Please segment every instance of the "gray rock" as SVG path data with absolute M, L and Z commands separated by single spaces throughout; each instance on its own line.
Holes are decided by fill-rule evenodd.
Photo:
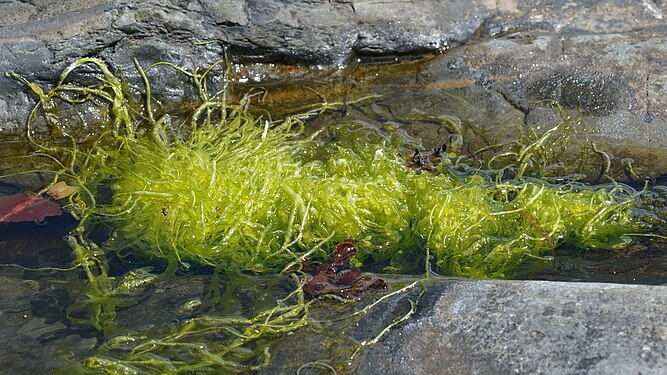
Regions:
M 660 61 L 667 61 L 667 25 L 647 30 L 615 34 L 582 32 L 553 34 L 535 30 L 519 31 L 455 48 L 414 71 L 412 76 L 370 78 L 366 83 L 377 93 L 386 94 L 388 104 L 398 116 L 416 112 L 440 116 L 452 115 L 464 120 L 471 120 L 498 141 L 515 138 L 517 133 L 532 129 L 551 128 L 562 121 L 561 112 L 553 103 L 583 121 L 601 150 L 610 152 L 615 178 L 627 179 L 623 164 L 632 159 L 635 171 L 640 177 L 664 175 L 667 171 L 667 94 L 664 88 L 667 72 Z
M 667 370 L 667 319 L 663 307 L 667 301 L 667 288 L 629 285 L 501 281 L 454 282 L 437 282 L 430 285 L 417 314 L 404 325 L 396 329 L 360 357 L 357 372 L 367 374 L 486 374 L 593 374 L 626 373 L 661 374 Z
M 155 53 L 145 57 L 154 61 L 168 56 L 173 63 L 187 58 L 200 63 L 210 58 L 193 45 L 193 41 L 219 39 L 231 46 L 235 58 L 242 61 L 312 64 L 342 64 L 353 55 L 363 58 L 377 56 L 410 55 L 442 51 L 485 35 L 492 36 L 517 28 L 556 31 L 576 30 L 622 32 L 661 24 L 661 7 L 629 1 L 616 1 L 611 4 L 601 1 L 566 2 L 562 1 L 527 2 L 505 1 L 497 3 L 485 1 L 422 1 L 417 5 L 400 1 L 336 1 L 330 2 L 296 1 L 208 1 L 197 3 L 174 1 L 148 1 L 138 6 L 130 2 L 115 0 L 91 0 L 61 3 L 52 1 L 29 3 L 14 1 L 1 4 L 7 16 L 0 26 L 2 48 L 6 50 L 0 63 L 1 70 L 15 70 L 32 78 L 53 81 L 64 65 L 79 57 L 101 54 L 115 67 L 130 70 L 133 49 L 117 49 L 117 43 L 136 47 L 153 46 Z M 26 51 L 32 51 L 33 56 L 25 56 Z
M 140 5 L 120 0 L 90 0 L 62 3 L 51 1 L 29 2 L 10 1 L 0 4 L 6 16 L 0 25 L 0 71 L 14 71 L 45 86 L 52 84 L 65 66 L 81 56 L 101 56 L 112 68 L 123 70 L 132 81 L 138 78 L 132 64 L 135 56 L 143 67 L 158 61 L 167 61 L 189 68 L 203 66 L 224 56 L 221 48 L 211 43 L 204 48 L 193 43 L 202 40 L 221 40 L 229 47 L 236 62 L 262 62 L 329 66 L 329 79 L 321 70 L 312 72 L 313 81 L 322 86 L 348 78 L 335 67 L 347 63 L 344 73 L 354 71 L 359 63 L 390 60 L 397 56 L 418 56 L 427 53 L 445 53 L 411 77 L 406 77 L 399 93 L 381 84 L 372 90 L 395 98 L 397 110 L 453 115 L 472 120 L 502 138 L 515 134 L 518 128 L 551 126 L 559 120 L 559 112 L 542 101 L 553 100 L 569 110 L 580 111 L 589 127 L 599 129 L 599 137 L 610 142 L 601 148 L 614 154 L 618 176 L 626 173 L 621 166 L 634 159 L 639 176 L 666 174 L 667 114 L 665 95 L 665 4 L 661 2 L 623 0 L 543 1 L 422 1 L 417 5 L 400 1 L 249 1 L 237 0 L 222 2 L 147 1 Z M 11 79 L 0 76 L 0 134 L 20 133 L 33 100 L 27 89 Z M 184 79 L 165 67 L 153 70 L 154 88 L 164 103 L 192 100 L 195 94 Z M 284 73 L 279 80 L 290 80 Z M 427 132 L 423 136 L 438 137 Z
M 426 292 L 419 301 L 415 314 L 403 324 L 391 330 L 376 343 L 361 351 L 350 370 L 360 374 L 606 374 L 614 372 L 625 373 L 662 374 L 667 368 L 667 332 L 664 328 L 667 322 L 662 306 L 667 302 L 667 288 L 629 285 L 508 281 L 459 281 L 433 280 L 426 283 Z M 316 362 L 345 367 L 353 350 L 343 350 L 331 343 L 331 335 L 310 336 L 297 334 L 278 350 L 272 366 L 265 373 L 292 373 L 309 361 L 305 374 L 327 374 Z M 416 300 L 420 288 L 416 288 L 400 297 L 385 303 L 353 325 L 354 329 L 346 332 L 359 342 L 369 341 L 377 336 L 387 324 L 404 315 L 409 310 L 409 300 Z M 343 357 L 330 358 L 332 352 Z M 346 346 L 341 339 L 337 345 Z
M 529 281 L 462 280 L 433 278 L 423 282 L 423 288 L 417 284 L 381 301 L 366 313 L 353 316 L 348 315 L 378 299 L 380 293 L 366 293 L 353 305 L 325 299 L 311 307 L 311 317 L 321 322 L 293 333 L 274 348 L 270 367 L 260 373 L 294 373 L 301 367 L 301 374 L 326 373 L 318 364 L 324 363 L 337 367 L 341 373 L 386 374 L 480 374 L 485 373 L 508 374 L 603 374 L 615 371 L 622 373 L 662 374 L 667 368 L 667 319 L 663 307 L 667 302 L 667 288 L 660 286 Z M 64 309 L 69 303 L 64 281 L 47 273 L 33 280 L 36 275 L 3 267 L 0 271 L 0 290 L 4 298 L 0 314 L 4 321 L 0 329 L 0 361 L 10 373 L 51 373 L 64 364 L 62 353 L 82 358 L 93 352 L 97 341 L 91 330 L 73 330 L 65 324 Z M 167 324 L 191 316 L 209 281 L 200 275 L 164 281 L 148 290 L 137 305 L 119 310 L 118 329 L 110 336 Z M 217 306 L 233 315 L 251 316 L 257 308 L 271 306 L 271 297 L 285 295 L 294 285 L 286 280 L 261 278 L 247 281 L 252 287 L 233 290 L 231 305 Z M 415 282 L 415 278 L 386 276 L 394 291 Z M 382 334 L 387 326 L 403 318 L 411 309 L 411 303 L 416 303 L 414 313 L 406 320 Z M 370 343 L 350 360 L 356 348 L 353 342 Z M 332 323 L 325 321 L 345 316 L 349 317 Z
M 667 112 L 661 104 L 665 102 L 665 91 L 658 89 L 665 80 L 664 67 L 654 63 L 667 57 L 667 38 L 664 37 L 667 25 L 658 29 L 633 33 L 615 34 L 593 34 L 549 35 L 532 32 L 517 32 L 503 37 L 461 47 L 431 67 L 427 73 L 441 80 L 454 75 L 459 79 L 468 79 L 479 85 L 500 93 L 516 108 L 524 112 L 526 125 L 531 126 L 550 120 L 554 117 L 554 110 L 545 110 L 544 101 L 554 101 L 570 111 L 581 111 L 584 119 L 589 125 L 600 129 L 600 135 L 612 138 L 633 140 L 639 143 L 661 147 L 667 146 L 667 135 L 664 130 Z M 456 67 L 452 66 L 451 61 L 459 62 Z
M 88 331 L 75 334 L 62 322 L 64 312 L 57 309 L 68 297 L 63 288 L 63 283 L 56 280 L 42 281 L 23 279 L 22 274 L 3 268 L 0 275 L 0 295 L 2 295 L 2 304 L 0 308 L 0 317 L 4 323 L 0 327 L 0 361 L 3 373 L 24 374 L 50 374 L 63 365 L 64 358 L 69 355 L 80 356 L 92 350 L 97 341 L 94 332 Z
M 363 55 L 414 54 L 444 50 L 451 43 L 468 39 L 484 18 L 490 16 L 493 10 L 482 3 L 453 3 L 446 7 L 435 1 L 426 2 L 417 7 L 399 1 L 386 3 L 337 1 L 333 2 L 291 1 L 239 1 L 216 2 L 148 1 L 138 6 L 130 1 L 91 0 L 65 3 L 50 1 L 27 3 L 15 1 L 0 4 L 7 15 L 0 27 L 0 71 L 15 71 L 29 79 L 48 85 L 56 81 L 60 71 L 68 64 L 82 56 L 101 56 L 114 68 L 129 72 L 133 71 L 132 59 L 136 57 L 145 66 L 158 61 L 169 61 L 185 67 L 204 66 L 222 57 L 221 49 L 196 47 L 195 42 L 203 40 L 220 40 L 230 46 L 235 60 L 242 61 L 333 65 L 349 60 L 354 52 Z M 25 88 L 5 77 L 0 77 L 0 128 L 7 134 L 21 130 L 30 107 Z M 165 91 L 176 91 L 183 86 L 180 80 L 173 81 L 168 77 L 161 80 L 166 83 Z M 184 100 L 187 96 L 177 96 L 173 100 Z

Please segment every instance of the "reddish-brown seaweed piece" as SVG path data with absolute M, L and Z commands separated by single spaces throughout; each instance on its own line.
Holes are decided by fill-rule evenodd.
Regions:
M 41 221 L 47 216 L 57 216 L 63 214 L 59 204 L 32 192 L 25 192 L 16 195 L 6 196 L 0 196 L 0 222 L 13 222 L 36 221 Z
M 445 145 L 441 146 L 441 147 L 433 149 L 432 153 L 426 156 L 422 155 L 420 151 L 416 148 L 412 154 L 405 154 L 401 155 L 406 159 L 406 166 L 411 170 L 418 173 L 423 171 L 434 172 L 435 170 L 434 161 L 435 161 L 445 155 Z
M 332 256 L 330 261 L 319 265 L 308 265 L 304 266 L 303 271 L 307 274 L 304 289 L 305 293 L 314 298 L 323 295 L 330 294 L 337 295 L 344 298 L 351 298 L 359 296 L 364 291 L 371 288 L 386 288 L 387 285 L 384 280 L 375 277 L 369 274 L 362 274 L 358 268 L 350 268 L 350 260 L 356 254 L 357 250 L 352 239 L 348 239 L 338 244 L 335 252 Z

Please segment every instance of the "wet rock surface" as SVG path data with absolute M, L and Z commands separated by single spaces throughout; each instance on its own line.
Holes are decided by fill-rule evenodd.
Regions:
M 504 113 L 516 113 L 514 118 L 499 118 L 494 125 L 514 126 L 526 129 L 553 125 L 561 119 L 561 112 L 548 103 L 558 103 L 563 109 L 580 116 L 593 132 L 595 138 L 607 140 L 607 147 L 618 160 L 632 155 L 632 149 L 660 153 L 667 147 L 667 118 L 664 104 L 667 100 L 664 87 L 667 72 L 661 60 L 667 56 L 666 28 L 661 26 L 653 29 L 620 33 L 593 33 L 573 32 L 547 35 L 531 30 L 511 32 L 501 37 L 463 46 L 454 50 L 428 67 L 423 74 L 426 85 L 436 85 L 440 82 L 457 81 L 469 83 L 465 90 L 473 95 L 495 97 L 510 109 Z M 478 117 L 475 112 L 488 112 L 497 104 L 492 100 L 474 100 L 475 105 L 483 109 L 469 114 Z M 652 160 L 651 166 L 663 173 L 667 170 L 665 164 L 653 157 L 647 157 Z
M 592 126 L 599 126 L 601 135 L 662 148 L 667 144 L 667 114 L 664 85 L 667 81 L 664 64 L 667 60 L 665 6 L 664 2 L 623 0 L 543 1 L 424 1 L 416 2 L 361 0 L 315 1 L 211 1 L 189 2 L 173 0 L 144 2 L 140 5 L 125 1 L 93 0 L 61 3 L 47 0 L 32 2 L 7 1 L 0 4 L 0 8 L 6 16 L 0 24 L 0 71 L 12 71 L 44 83 L 53 83 L 66 65 L 83 56 L 100 56 L 114 68 L 131 73 L 135 56 L 143 66 L 158 61 L 167 61 L 188 67 L 205 65 L 223 56 L 220 48 L 195 46 L 194 41 L 220 40 L 230 46 L 233 59 L 242 62 L 338 66 L 359 61 L 386 61 L 398 56 L 417 56 L 429 53 L 444 53 L 420 75 L 417 82 L 431 84 L 424 97 L 445 87 L 468 87 L 469 116 L 484 119 L 488 110 L 499 115 L 485 119 L 507 125 L 533 126 L 552 121 L 559 113 L 537 102 L 551 99 L 572 110 L 581 111 Z M 5 133 L 20 130 L 32 101 L 24 87 L 3 76 L 0 80 L 0 127 Z M 183 84 L 161 69 L 155 91 L 162 85 L 174 101 L 184 97 Z M 461 112 L 460 108 L 444 105 L 442 111 Z M 437 94 L 431 101 L 442 99 Z
M 667 300 L 667 290 L 663 287 L 648 287 L 589 283 L 583 284 L 539 282 L 473 281 L 452 283 L 438 282 L 431 285 L 416 316 L 401 327 L 393 331 L 384 339 L 361 356 L 357 372 L 368 374 L 427 374 L 431 373 L 448 374 L 479 373 L 514 374 L 589 374 L 628 373 L 659 374 L 667 368 L 665 317 L 660 308 Z
M 314 64 L 337 65 L 346 62 L 355 53 L 368 56 L 436 52 L 446 48 L 453 43 L 469 39 L 482 20 L 494 13 L 485 3 L 455 2 L 444 4 L 434 1 L 420 3 L 359 1 L 230 1 L 222 2 L 148 1 L 139 5 L 125 1 L 90 0 L 78 2 L 43 1 L 32 3 L 13 1 L 0 4 L 0 9 L 7 15 L 1 25 L 0 48 L 5 51 L 0 58 L 0 71 L 13 70 L 34 80 L 52 83 L 67 64 L 82 56 L 100 56 L 115 68 L 130 71 L 135 57 L 145 65 L 158 61 L 169 61 L 186 67 L 206 65 L 222 56 L 221 50 L 197 47 L 194 42 L 205 40 L 221 40 L 231 47 L 234 58 L 239 61 L 254 61 L 284 64 Z M 20 128 L 30 101 L 18 84 L 3 77 L 0 81 L 0 122 L 5 131 Z M 169 87 L 176 89 L 181 86 L 177 83 Z
M 617 284 L 432 279 L 390 298 L 359 317 L 331 325 L 327 331 L 316 333 L 307 329 L 299 331 L 282 341 L 272 358 L 271 366 L 261 373 L 294 373 L 301 367 L 301 374 L 327 373 L 319 364 L 325 363 L 347 372 L 369 374 L 411 374 L 418 373 L 463 374 L 486 373 L 603 374 L 611 372 L 653 374 L 663 373 L 667 365 L 667 319 L 662 308 L 667 302 L 667 289 L 662 286 L 621 285 Z M 92 351 L 97 341 L 90 333 L 73 331 L 62 323 L 63 315 L 59 308 L 67 304 L 63 281 L 49 276 L 38 280 L 25 280 L 26 274 L 4 268 L 0 280 L 3 302 L 0 312 L 4 322 L 0 330 L 3 340 L 0 360 L 11 373 L 51 373 L 64 363 L 55 354 L 62 349 L 75 357 Z M 202 297 L 209 278 L 195 276 L 160 284 L 138 305 L 119 311 L 118 322 L 122 330 L 133 330 L 173 322 L 189 315 L 184 307 Z M 355 348 L 345 336 L 362 343 L 376 338 L 386 326 L 410 311 L 410 301 L 417 302 L 415 312 L 408 320 L 392 329 L 356 355 L 352 368 L 348 362 Z M 324 319 L 343 316 L 353 311 L 331 301 L 315 305 L 311 313 L 314 318 Z M 255 291 L 241 292 L 237 313 L 242 313 L 247 302 L 261 299 Z M 266 290 L 285 294 L 288 284 L 272 283 Z M 377 299 L 380 295 L 372 293 L 361 297 L 367 301 Z M 410 281 L 404 278 L 402 282 L 394 281 L 394 290 Z
M 69 354 L 79 356 L 92 350 L 97 342 L 94 332 L 89 330 L 85 332 L 73 332 L 64 321 L 64 310 L 60 310 L 67 298 L 63 280 L 40 281 L 24 278 L 23 272 L 3 267 L 0 271 L 0 294 L 3 300 L 0 309 L 0 317 L 3 323 L 0 327 L 0 361 L 3 373 L 24 374 L 50 374 L 63 364 L 61 360 Z

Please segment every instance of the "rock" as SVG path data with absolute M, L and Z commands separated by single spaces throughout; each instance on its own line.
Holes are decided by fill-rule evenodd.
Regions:
M 398 117 L 414 113 L 424 113 L 437 116 L 452 116 L 471 121 L 498 142 L 515 138 L 517 133 L 533 129 L 543 130 L 555 126 L 562 121 L 562 109 L 583 121 L 600 149 L 610 154 L 613 178 L 624 180 L 632 179 L 626 163 L 631 162 L 640 180 L 646 176 L 657 177 L 667 173 L 667 92 L 663 89 L 667 76 L 659 61 L 667 60 L 667 24 L 650 30 L 613 34 L 590 34 L 578 31 L 572 34 L 546 34 L 536 30 L 518 31 L 452 49 L 438 58 L 414 68 L 411 75 L 368 77 L 359 79 L 376 93 L 384 94 L 386 103 Z M 442 135 L 432 133 L 423 137 L 444 141 Z M 605 161 L 594 156 L 599 169 Z
M 236 62 L 314 65 L 328 66 L 329 78 L 319 70 L 313 71 L 313 80 L 319 88 L 346 78 L 345 74 L 368 62 L 389 61 L 398 56 L 419 56 L 428 53 L 444 53 L 413 76 L 404 76 L 405 84 L 397 94 L 380 85 L 374 91 L 397 96 L 397 110 L 416 110 L 468 119 L 503 136 L 528 127 L 551 126 L 559 120 L 560 111 L 544 104 L 545 100 L 557 102 L 566 109 L 581 112 L 588 126 L 599 130 L 600 139 L 612 140 L 600 148 L 614 155 L 616 176 L 630 173 L 622 166 L 634 159 L 637 176 L 666 174 L 667 114 L 664 85 L 667 80 L 662 67 L 666 52 L 665 3 L 626 0 L 538 1 L 421 1 L 418 6 L 400 1 L 346 0 L 326 2 L 273 0 L 259 3 L 240 0 L 212 2 L 147 1 L 140 7 L 123 0 L 89 0 L 62 4 L 52 1 L 30 3 L 11 1 L 0 5 L 6 16 L 0 25 L 1 71 L 14 71 L 45 86 L 54 83 L 63 67 L 82 56 L 101 56 L 112 68 L 123 70 L 130 81 L 139 79 L 132 64 L 135 56 L 143 67 L 162 60 L 190 68 L 204 66 L 224 56 L 218 45 L 196 46 L 195 41 L 220 40 L 230 47 L 231 55 Z M 0 130 L 4 135 L 20 132 L 34 99 L 27 89 L 12 79 L 0 76 Z M 156 96 L 165 103 L 189 102 L 196 95 L 183 77 L 164 67 L 151 71 Z M 341 77 L 340 64 L 348 66 Z M 272 86 L 270 78 L 261 83 Z
M 400 1 L 338 1 L 326 2 L 274 0 L 260 3 L 238 0 L 223 2 L 208 1 L 197 4 L 175 1 L 148 1 L 137 7 L 130 2 L 118 0 L 91 0 L 64 4 L 46 0 L 34 4 L 15 1 L 1 4 L 7 16 L 0 28 L 3 32 L 0 43 L 6 51 L 0 64 L 2 70 L 13 70 L 39 80 L 53 81 L 66 64 L 81 56 L 102 55 L 115 67 L 128 71 L 137 49 L 150 48 L 152 53 L 138 56 L 151 63 L 160 59 L 181 64 L 184 60 L 193 63 L 210 62 L 212 56 L 203 54 L 193 41 L 219 39 L 231 47 L 233 56 L 240 61 L 309 64 L 342 64 L 353 56 L 363 59 L 380 56 L 417 55 L 427 52 L 439 52 L 484 36 L 493 37 L 508 30 L 529 29 L 564 32 L 574 30 L 621 32 L 660 24 L 661 11 L 659 7 L 618 0 L 611 4 L 601 1 L 523 3 L 514 1 L 491 2 L 482 0 L 468 1 L 422 1 L 418 6 Z
M 586 283 L 577 284 L 565 283 L 504 281 L 472 281 L 468 282 L 438 282 L 430 284 L 417 313 L 412 319 L 398 329 L 393 330 L 377 344 L 361 355 L 357 372 L 367 374 L 430 374 L 475 374 L 484 373 L 507 374 L 590 374 L 627 373 L 660 374 L 667 368 L 667 329 L 667 318 L 660 307 L 667 303 L 667 289 L 661 286 L 655 287 Z
M 667 103 L 667 95 L 662 88 L 667 77 L 663 68 L 654 62 L 667 58 L 667 24 L 655 29 L 621 34 L 588 34 L 579 32 L 569 35 L 546 35 L 529 31 L 521 31 L 455 49 L 429 67 L 424 74 L 427 84 L 435 84 L 454 80 L 472 82 L 465 89 L 473 95 L 481 92 L 501 98 L 509 106 L 523 114 L 505 122 L 504 126 L 526 128 L 555 125 L 561 119 L 559 109 L 547 104 L 552 101 L 574 114 L 580 113 L 582 119 L 590 129 L 595 129 L 594 137 L 610 140 L 610 149 L 618 161 L 634 152 L 634 157 L 650 161 L 650 166 L 661 174 L 667 172 L 667 166 L 659 158 L 649 157 L 645 153 L 664 153 L 667 143 L 667 111 L 662 103 Z M 490 100 L 476 99 L 473 104 L 486 110 L 496 104 Z M 499 127 L 497 123 L 486 124 L 481 120 L 482 125 Z M 645 156 L 636 156 L 643 151 Z
M 0 293 L 3 297 L 0 309 L 0 317 L 3 323 L 0 327 L 0 361 L 3 365 L 2 372 L 20 374 L 50 374 L 63 365 L 66 355 L 80 356 L 93 349 L 97 341 L 94 331 L 83 331 L 76 333 L 63 323 L 64 311 L 58 309 L 67 299 L 67 293 L 62 289 L 63 281 L 53 280 L 24 280 L 20 273 L 3 267 L 0 271 Z
M 29 79 L 52 85 L 66 65 L 82 56 L 101 56 L 114 68 L 129 72 L 133 71 L 132 59 L 136 57 L 144 66 L 159 61 L 166 61 L 187 67 L 204 66 L 222 57 L 221 49 L 196 47 L 195 42 L 203 40 L 220 40 L 230 47 L 236 61 L 335 65 L 348 61 L 354 52 L 361 55 L 418 54 L 443 50 L 456 41 L 466 41 L 479 26 L 481 21 L 495 11 L 483 2 L 454 2 L 445 6 L 436 1 L 425 2 L 418 7 L 398 1 L 386 3 L 339 1 L 330 2 L 288 1 L 249 2 L 240 0 L 223 2 L 206 1 L 199 4 L 176 1 L 148 1 L 137 7 L 131 2 L 116 0 L 91 0 L 64 4 L 54 1 L 26 3 L 16 1 L 0 4 L 7 15 L 1 27 L 0 48 L 5 51 L 0 58 L 0 71 L 15 71 Z M 0 128 L 4 133 L 20 131 L 31 104 L 24 88 L 6 77 L 0 77 Z M 181 81 L 171 82 L 167 77 L 167 90 L 182 87 Z
M 426 292 L 419 301 L 415 314 L 403 324 L 389 331 L 374 345 L 369 345 L 358 357 L 353 372 L 363 374 L 535 374 L 606 374 L 610 372 L 656 374 L 663 372 L 667 365 L 666 354 L 667 331 L 663 328 L 667 322 L 661 307 L 667 300 L 667 288 L 588 283 L 558 283 L 530 281 L 460 281 L 434 280 L 426 283 Z M 344 366 L 352 351 L 331 347 L 331 337 L 326 335 L 315 337 L 297 334 L 276 353 L 272 367 L 263 373 L 293 373 L 302 365 L 311 362 L 304 374 L 326 373 L 316 362 Z M 351 334 L 358 342 L 375 338 L 387 324 L 404 315 L 409 309 L 408 300 L 416 300 L 420 288 L 416 288 L 382 305 L 355 324 Z M 326 357 L 333 352 L 347 357 L 333 359 Z
M 370 346 L 359 355 L 354 373 L 373 374 L 478 374 L 483 373 L 506 374 L 604 374 L 616 371 L 625 373 L 660 374 L 667 365 L 665 358 L 665 345 L 667 333 L 663 327 L 666 323 L 660 307 L 667 301 L 667 290 L 663 287 L 650 287 L 604 284 L 498 281 L 476 281 L 456 282 L 440 280 L 427 283 L 427 293 L 422 296 L 415 314 L 401 326 L 391 330 L 374 345 Z M 310 360 L 309 370 L 318 370 L 316 361 L 335 364 L 322 353 L 327 351 L 326 337 L 313 338 L 297 335 L 276 354 L 274 364 L 265 373 L 291 373 Z M 375 337 L 386 324 L 406 313 L 409 299 L 415 300 L 417 294 L 413 292 L 381 307 L 360 323 L 352 334 L 359 342 Z M 299 356 L 294 358 L 292 346 L 296 346 Z M 346 358 L 338 358 L 338 364 L 345 363 Z M 300 373 L 325 373 L 316 371 Z
M 416 278 L 386 276 L 394 291 L 403 290 L 389 298 L 377 300 L 382 294 L 367 292 L 354 304 L 342 304 L 335 300 L 324 300 L 310 307 L 311 318 L 321 321 L 291 334 L 274 349 L 269 367 L 260 373 L 295 373 L 301 366 L 303 374 L 320 373 L 318 364 L 326 363 L 337 368 L 343 373 L 386 374 L 438 373 L 443 374 L 470 374 L 474 373 L 523 374 L 542 373 L 601 374 L 617 371 L 624 373 L 660 374 L 667 365 L 667 319 L 662 308 L 667 302 L 667 289 L 663 286 L 531 281 L 462 280 L 438 278 L 423 281 L 423 289 Z M 64 308 L 69 304 L 65 282 L 53 273 L 25 273 L 5 267 L 0 270 L 0 290 L 3 296 L 0 359 L 14 373 L 51 373 L 65 363 L 55 355 L 63 349 L 76 358 L 84 358 L 95 350 L 96 338 L 91 330 L 74 330 L 65 324 Z M 161 282 L 140 298 L 139 304 L 119 310 L 118 327 L 110 336 L 176 322 L 191 316 L 209 283 L 208 278 L 194 275 Z M 235 316 L 251 316 L 256 309 L 270 307 L 272 298 L 286 294 L 294 285 L 286 279 L 259 278 L 237 285 L 230 296 L 236 296 L 229 306 L 217 306 Z M 349 315 L 374 301 L 379 301 L 364 314 Z M 356 349 L 352 342 L 369 343 L 349 362 Z M 386 326 L 397 323 L 395 327 L 385 331 Z M 327 323 L 332 317 L 344 319 Z M 416 307 L 410 316 L 411 303 Z

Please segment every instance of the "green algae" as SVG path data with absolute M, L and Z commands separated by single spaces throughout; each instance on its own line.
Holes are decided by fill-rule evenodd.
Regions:
M 181 128 L 171 129 L 153 113 L 147 72 L 136 65 L 144 80 L 143 105 L 139 107 L 122 75 L 117 79 L 101 60 L 83 59 L 66 69 L 59 85 L 47 94 L 33 84 L 28 83 L 41 100 L 28 119 L 32 123 L 41 107 L 46 123 L 65 136 L 53 99 L 70 100 L 61 93 L 70 90 L 85 96 L 76 102 L 97 97 L 108 102 L 106 131 L 92 145 L 76 144 L 72 147 L 37 144 L 44 153 L 54 152 L 59 155 L 60 175 L 74 179 L 83 192 L 70 198 L 71 210 L 85 224 L 89 217 L 109 222 L 115 228 L 105 250 L 127 248 L 139 254 L 177 264 L 190 261 L 231 272 L 276 273 L 305 254 L 324 260 L 333 243 L 352 237 L 360 248 L 357 263 L 375 262 L 403 272 L 416 271 L 415 265 L 401 263 L 424 256 L 418 253 L 425 243 L 437 257 L 445 256 L 440 243 L 456 254 L 479 253 L 463 263 L 479 262 L 470 273 L 457 266 L 444 266 L 460 256 L 435 261 L 441 273 L 482 277 L 503 277 L 510 267 L 486 257 L 491 241 L 506 247 L 532 249 L 518 252 L 540 258 L 547 242 L 550 251 L 562 243 L 584 248 L 614 248 L 628 242 L 624 234 L 642 229 L 628 209 L 633 196 L 608 189 L 579 189 L 523 179 L 524 174 L 536 175 L 554 162 L 548 151 L 570 138 L 574 126 L 567 121 L 541 134 L 534 133 L 510 143 L 487 162 L 490 169 L 459 175 L 459 146 L 463 143 L 461 125 L 446 121 L 454 133 L 446 154 L 432 160 L 440 166 L 431 173 L 415 173 L 406 167 L 404 143 L 387 132 L 353 123 L 331 124 L 308 138 L 303 135 L 304 119 L 335 105 L 327 104 L 307 112 L 276 120 L 251 113 L 247 100 L 232 106 L 221 93 L 207 94 L 205 73 L 178 71 L 193 78 L 201 100 Z M 89 87 L 62 83 L 73 70 L 87 63 L 100 68 L 102 84 Z M 111 201 L 99 204 L 97 190 L 102 183 L 111 187 Z M 513 170 L 513 181 L 488 181 L 494 173 L 498 180 L 506 170 Z M 585 225 L 592 217 L 604 217 L 593 225 Z M 454 233 L 455 242 L 437 233 Z M 478 238 L 468 241 L 469 233 L 484 233 Z M 309 252 L 316 244 L 324 244 L 324 248 Z M 508 199 L 508 191 L 519 197 Z
M 407 173 L 402 161 L 376 139 L 359 146 L 345 147 L 338 141 L 326 144 L 327 160 L 305 157 L 315 142 L 294 138 L 298 133 L 291 121 L 271 126 L 251 117 L 234 115 L 234 120 L 222 127 L 203 129 L 187 140 L 177 140 L 167 145 L 147 139 L 136 140 L 128 149 L 128 155 L 113 165 L 119 178 L 112 181 L 113 202 L 111 214 L 120 224 L 114 235 L 114 242 L 127 246 L 142 254 L 179 262 L 192 261 L 217 267 L 226 271 L 248 271 L 256 273 L 278 272 L 287 264 L 300 258 L 304 251 L 325 240 L 329 241 L 326 246 L 353 236 L 360 248 L 359 262 L 368 257 L 379 263 L 390 258 L 400 249 L 412 247 L 409 202 L 401 180 Z M 316 254 L 324 259 L 327 251 L 321 251 Z M 356 133 L 349 133 L 346 139 L 354 137 Z
M 292 293 L 276 301 L 275 306 L 261 311 L 251 318 L 209 315 L 192 318 L 176 323 L 163 325 L 141 332 L 135 332 L 114 336 L 101 347 L 96 355 L 92 356 L 61 371 L 63 373 L 146 374 L 211 373 L 245 373 L 258 370 L 267 366 L 271 358 L 271 349 L 274 341 L 311 323 L 309 319 L 309 311 L 312 301 L 306 301 L 302 288 L 296 288 Z
M 510 181 L 489 186 L 485 180 L 472 177 L 460 186 L 432 183 L 422 186 L 429 194 L 423 194 L 422 208 L 426 214 L 416 225 L 427 240 L 427 247 L 435 257 L 436 270 L 443 274 L 482 278 L 490 277 L 501 278 L 515 277 L 535 271 L 534 266 L 548 267 L 554 261 L 553 257 L 561 247 L 572 247 L 583 249 L 595 249 L 618 250 L 626 247 L 631 241 L 627 234 L 633 231 L 643 231 L 648 228 L 637 220 L 631 209 L 634 202 L 632 196 L 617 189 L 608 190 L 602 189 L 595 190 L 574 186 L 553 186 L 542 181 Z
M 359 249 L 354 265 L 394 272 L 422 272 L 432 266 L 437 273 L 456 276 L 508 278 L 550 266 L 561 247 L 614 250 L 628 246 L 631 234 L 651 229 L 634 210 L 634 192 L 619 185 L 592 188 L 579 183 L 552 184 L 529 176 L 540 176 L 559 158 L 553 151 L 575 131 L 571 122 L 500 145 L 484 170 L 465 167 L 461 124 L 441 118 L 453 132 L 447 151 L 432 157 L 433 170 L 412 170 L 406 166 L 405 148 L 416 143 L 394 135 L 391 128 L 380 129 L 356 123 L 330 124 L 309 137 L 304 134 L 304 120 L 345 103 L 325 103 L 277 120 L 253 112 L 248 97 L 235 104 L 228 103 L 225 92 L 208 93 L 207 76 L 225 64 L 216 64 L 203 71 L 189 71 L 167 64 L 156 64 L 144 70 L 136 63 L 144 88 L 132 86 L 98 59 L 85 58 L 66 68 L 57 86 L 47 92 L 17 75 L 40 99 L 28 120 L 28 135 L 42 156 L 52 161 L 57 177 L 80 189 L 68 199 L 68 208 L 81 223 L 69 236 L 76 263 L 83 271 L 87 281 L 71 292 L 75 303 L 67 311 L 73 322 L 92 324 L 100 332 L 112 331 L 116 308 L 135 304 L 136 290 L 175 275 L 176 269 L 194 262 L 231 275 L 291 273 L 298 285 L 293 293 L 253 318 L 202 316 L 144 334 L 121 336 L 108 342 L 100 353 L 75 366 L 84 372 L 127 373 L 176 373 L 208 370 L 245 371 L 267 366 L 271 339 L 305 326 L 311 322 L 298 275 L 302 262 L 324 260 L 337 242 L 353 237 Z M 169 113 L 160 113 L 151 92 L 148 72 L 159 67 L 173 68 L 192 79 L 200 99 L 182 124 L 169 124 Z M 58 107 L 90 103 L 100 108 L 99 131 L 82 139 L 71 134 Z M 129 252 L 167 266 L 161 274 L 139 271 L 119 277 L 110 277 L 107 256 L 112 252 Z M 98 82 L 91 85 L 72 83 L 68 76 L 83 64 L 99 68 Z M 89 233 L 101 225 L 111 228 L 109 239 L 98 245 Z M 33 137 L 33 125 L 40 115 L 51 137 Z M 217 344 L 202 345 L 200 340 L 211 333 L 226 338 Z M 214 293 L 208 307 L 221 301 L 220 293 Z

